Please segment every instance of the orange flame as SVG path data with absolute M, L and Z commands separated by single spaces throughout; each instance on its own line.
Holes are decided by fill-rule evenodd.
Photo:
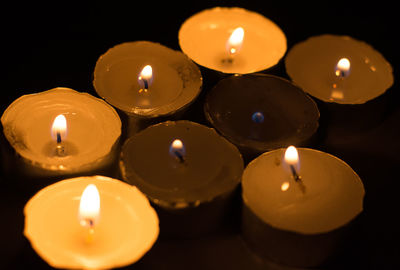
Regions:
M 85 227 L 93 227 L 98 222 L 100 211 L 100 196 L 97 187 L 93 184 L 89 184 L 85 189 L 82 194 L 79 207 L 79 216 L 80 224 Z
M 242 46 L 244 37 L 244 30 L 242 27 L 238 27 L 233 31 L 228 40 L 226 45 L 229 55 L 233 56 L 233 55 L 238 53 L 240 50 Z
M 52 135 L 54 138 L 61 137 L 58 139 L 65 139 L 67 132 L 67 122 L 65 116 L 62 114 L 60 114 L 54 119 L 51 130 Z

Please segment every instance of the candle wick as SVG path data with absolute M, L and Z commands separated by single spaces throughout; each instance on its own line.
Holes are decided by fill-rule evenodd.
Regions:
M 93 219 L 87 219 L 87 221 L 86 221 L 89 226 L 88 233 L 86 239 L 86 243 L 90 244 L 91 243 L 94 241 L 94 223 Z
M 337 70 L 335 74 L 337 74 L 335 75 L 341 79 L 343 79 L 345 76 L 345 72 L 342 70 Z
M 147 79 L 143 79 L 144 84 L 144 88 L 146 92 L 149 86 L 148 81 Z
M 295 181 L 298 183 L 301 190 L 304 195 L 306 188 L 304 184 L 300 175 L 298 174 L 293 165 L 290 165 L 290 170 L 291 168 L 292 175 Z
M 62 141 L 60 132 L 57 132 L 56 136 L 57 138 L 57 144 L 61 144 Z
M 185 162 L 185 158 L 184 157 L 179 151 L 175 151 L 174 153 L 175 155 L 178 159 L 180 163 L 184 163 Z
M 62 143 L 61 135 L 60 132 L 57 132 L 56 135 L 57 139 L 56 140 L 57 143 L 56 148 L 56 155 L 60 157 L 66 156 L 65 155 L 65 149 Z
M 339 88 L 343 84 L 345 80 L 346 74 L 344 70 L 336 70 L 335 73 L 335 78 L 333 83 L 332 84 L 332 88 L 335 89 Z
M 301 177 L 298 175 L 293 165 L 290 165 L 291 170 L 293 177 L 295 181 L 301 181 Z
M 147 91 L 149 87 L 149 83 L 147 79 L 143 78 L 142 78 L 140 75 L 139 80 L 143 82 L 144 86 L 142 87 L 144 88 L 139 91 L 141 92 L 147 92 Z
M 229 64 L 233 63 L 234 59 L 233 55 L 232 54 L 228 54 L 230 55 L 226 58 L 222 59 L 222 62 L 225 63 L 229 63 Z
M 142 81 L 143 83 L 143 89 L 142 87 L 139 91 L 139 93 L 145 92 L 143 93 L 147 93 L 149 86 L 149 80 L 145 78 L 144 78 L 141 76 L 139 76 L 139 81 Z
M 236 51 L 234 48 L 231 48 L 228 53 L 228 56 L 226 58 L 222 59 L 222 62 L 225 63 L 232 64 L 234 60 Z

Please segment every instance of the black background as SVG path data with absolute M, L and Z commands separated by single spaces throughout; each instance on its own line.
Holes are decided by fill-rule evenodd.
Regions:
M 328 33 L 346 35 L 365 41 L 381 52 L 394 68 L 395 84 L 386 95 L 389 101 L 388 113 L 383 120 L 358 135 L 356 140 L 331 149 L 323 146 L 318 147 L 339 157 L 348 163 L 363 179 L 367 194 L 365 205 L 365 220 L 361 227 L 358 242 L 336 261 L 323 268 L 334 269 L 400 269 L 399 234 L 400 224 L 397 220 L 399 215 L 400 175 L 397 168 L 400 164 L 398 153 L 400 149 L 399 135 L 400 113 L 398 86 L 396 81 L 400 53 L 397 9 L 387 1 L 352 3 L 344 1 L 320 1 L 320 4 L 284 1 L 184 1 L 180 3 L 171 1 L 158 2 L 146 0 L 141 3 L 136 1 L 122 2 L 115 1 L 73 4 L 65 1 L 18 3 L 3 5 L 1 9 L 1 90 L 0 109 L 1 113 L 14 100 L 24 94 L 33 93 L 61 86 L 95 94 L 92 84 L 92 75 L 97 58 L 111 47 L 122 42 L 138 40 L 149 40 L 179 50 L 177 34 L 180 26 L 186 18 L 203 9 L 216 6 L 238 6 L 259 12 L 279 25 L 286 34 L 289 49 L 295 44 L 311 36 Z M 287 269 L 272 263 L 260 261 L 247 250 L 237 232 L 229 231 L 199 239 L 169 242 L 159 241 L 149 253 L 136 264 L 127 268 L 139 269 Z M 21 193 L 9 183 L 7 177 L 3 175 L 1 197 L 1 238 L 0 269 L 36 268 L 45 269 L 50 267 L 36 255 L 22 235 L 23 225 L 23 206 L 31 194 Z M 284 72 L 279 76 L 288 77 Z

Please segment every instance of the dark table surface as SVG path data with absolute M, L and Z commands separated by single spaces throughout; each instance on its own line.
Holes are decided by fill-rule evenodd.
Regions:
M 180 25 L 191 15 L 206 8 L 217 6 L 237 6 L 256 11 L 276 22 L 286 34 L 289 49 L 295 44 L 311 36 L 328 33 L 346 35 L 365 41 L 381 52 L 394 67 L 395 85 L 385 94 L 387 109 L 382 119 L 360 132 L 349 131 L 336 139 L 322 139 L 312 147 L 334 154 L 349 164 L 362 178 L 366 191 L 364 218 L 360 228 L 360 236 L 345 253 L 323 269 L 400 269 L 399 220 L 400 174 L 397 167 L 400 163 L 400 107 L 398 86 L 396 81 L 399 60 L 398 15 L 395 7 L 387 1 L 359 4 L 336 1 L 315 5 L 286 1 L 199 1 L 195 3 L 163 1 L 159 2 L 150 1 L 123 3 L 112 1 L 108 3 L 73 4 L 65 2 L 59 3 L 17 3 L 3 6 L 1 20 L 2 70 L 0 109 L 1 113 L 14 100 L 24 94 L 33 93 L 61 86 L 96 94 L 92 85 L 92 75 L 97 58 L 111 47 L 125 41 L 146 40 L 157 42 L 179 51 L 177 35 Z M 220 232 L 191 240 L 158 241 L 150 252 L 134 265 L 128 266 L 127 269 L 292 269 L 269 262 L 262 262 L 248 250 L 241 238 L 238 223 Z M 50 267 L 38 257 L 22 234 L 24 218 L 22 210 L 31 193 L 22 191 L 13 185 L 11 176 L 2 175 L 1 179 L 2 185 L 0 191 L 1 236 L 0 269 L 46 269 Z M 287 78 L 283 66 L 275 74 Z M 195 120 L 202 119 L 200 112 Z

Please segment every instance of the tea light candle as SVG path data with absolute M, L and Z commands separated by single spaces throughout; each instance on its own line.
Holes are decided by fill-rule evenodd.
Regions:
M 284 79 L 275 76 L 260 74 L 248 74 L 250 75 L 233 76 L 223 79 L 208 93 L 204 107 L 206 118 L 221 134 L 238 147 L 246 159 L 250 159 L 266 151 L 294 144 L 306 144 L 318 128 L 319 111 L 315 102 L 304 93 L 301 89 Z
M 291 79 L 308 93 L 320 100 L 326 102 L 342 104 L 363 104 L 383 94 L 393 83 L 393 72 L 391 66 L 382 55 L 371 46 L 366 43 L 347 36 L 329 35 L 325 35 L 315 36 L 297 44 L 289 51 L 285 60 L 286 70 Z
M 216 7 L 199 12 L 186 20 L 182 25 L 179 31 L 179 43 L 182 51 L 198 64 L 209 69 L 218 71 L 224 73 L 236 73 L 240 74 L 251 73 L 264 70 L 276 65 L 285 53 L 287 48 L 285 35 L 281 29 L 272 21 L 258 13 L 241 8 Z
M 237 148 L 210 128 L 190 121 L 182 120 L 180 121 L 168 121 L 151 126 L 128 139 L 123 145 L 120 165 L 123 178 L 126 182 L 136 186 L 147 195 L 156 208 L 166 235 L 184 236 L 200 234 L 213 229 L 223 223 L 223 219 L 229 216 L 229 209 L 231 209 L 231 198 L 239 185 L 243 169 L 243 161 Z
M 285 60 L 286 69 L 288 74 L 296 84 L 313 97 L 317 102 L 321 112 L 321 134 L 324 134 L 323 142 L 328 148 L 336 147 L 346 141 L 352 140 L 355 134 L 363 133 L 375 125 L 380 124 L 387 111 L 388 98 L 384 93 L 393 85 L 393 74 L 392 67 L 380 53 L 367 43 L 346 36 L 326 35 L 315 36 L 297 44 L 290 50 Z
M 263 258 L 269 258 L 288 265 L 309 267 L 322 264 L 340 248 L 340 243 L 346 236 L 346 232 L 363 210 L 364 187 L 360 178 L 345 162 L 329 154 L 312 149 L 304 148 L 295 149 L 291 147 L 287 149 L 279 149 L 264 153 L 249 163 L 244 172 L 242 180 L 242 196 L 244 204 L 242 221 L 244 238 L 249 245 L 253 249 Z
M 108 169 L 116 161 L 118 150 L 118 144 L 121 131 L 121 122 L 115 110 L 105 102 L 86 93 L 80 93 L 72 89 L 59 87 L 39 93 L 24 95 L 13 102 L 4 112 L 1 119 L 4 135 L 17 156 L 13 162 L 15 173 L 23 175 L 24 177 L 42 179 L 64 175 L 87 174 Z
M 104 269 L 126 266 L 139 260 L 152 246 L 158 237 L 159 229 L 157 215 L 145 195 L 140 192 L 137 188 L 118 180 L 102 176 L 72 178 L 60 181 L 41 190 L 29 200 L 24 209 L 25 219 L 24 235 L 28 238 L 34 250 L 50 265 L 57 268 Z
M 93 83 L 97 93 L 109 103 L 121 111 L 128 117 L 128 136 L 154 122 L 156 118 L 175 115 L 189 106 L 200 93 L 202 82 L 201 74 L 197 66 L 181 52 L 173 50 L 157 43 L 144 41 L 122 43 L 110 49 L 98 59 L 95 67 Z

